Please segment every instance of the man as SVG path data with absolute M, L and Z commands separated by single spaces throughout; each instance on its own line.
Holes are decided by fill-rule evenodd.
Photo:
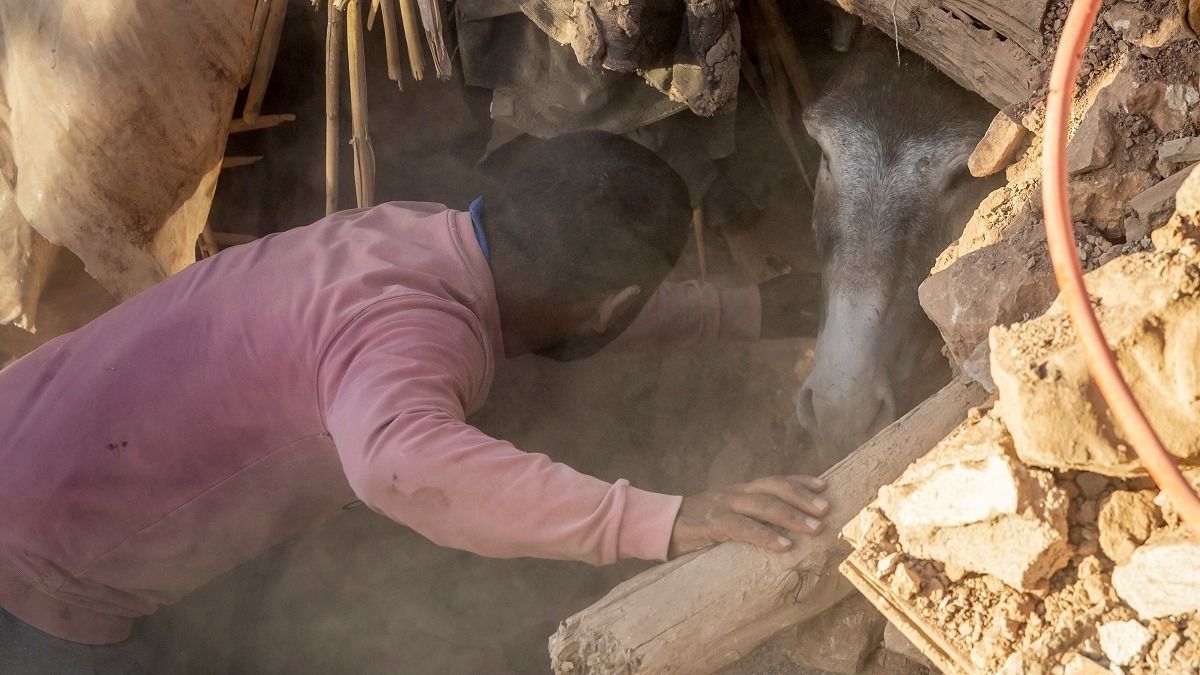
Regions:
M 680 499 L 593 478 L 485 435 L 464 422 L 484 402 L 497 361 L 530 351 L 564 359 L 591 355 L 620 335 L 626 349 L 653 339 L 664 322 L 694 340 L 738 331 L 738 323 L 761 323 L 769 333 L 811 330 L 811 318 L 782 311 L 786 284 L 764 286 L 761 304 L 725 302 L 716 290 L 692 284 L 658 289 L 686 243 L 690 210 L 686 187 L 664 162 L 632 141 L 597 132 L 562 136 L 533 153 L 500 193 L 466 214 L 427 204 L 393 204 L 336 214 L 318 223 L 233 249 L 191 267 L 0 371 L 0 609 L 0 672 L 138 672 L 124 645 L 133 621 L 358 500 L 442 545 L 496 557 L 531 556 L 606 564 L 622 558 L 664 559 L 722 541 L 739 540 L 782 551 L 793 544 L 781 531 L 815 533 L 827 508 L 819 479 L 775 477 Z M 698 322 L 679 319 L 689 304 Z

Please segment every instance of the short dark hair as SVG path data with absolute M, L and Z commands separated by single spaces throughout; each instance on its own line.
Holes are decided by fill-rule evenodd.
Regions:
M 485 220 L 489 239 L 494 240 L 494 256 L 520 260 L 521 282 L 565 300 L 581 300 L 630 285 L 643 287 L 637 310 L 676 264 L 688 239 L 691 209 L 687 187 L 678 174 L 652 151 L 626 138 L 605 132 L 589 131 L 558 136 L 529 151 L 500 192 L 487 200 Z

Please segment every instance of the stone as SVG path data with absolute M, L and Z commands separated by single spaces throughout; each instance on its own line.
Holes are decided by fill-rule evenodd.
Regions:
M 1086 499 L 1093 500 L 1098 498 L 1109 484 L 1109 479 L 1105 476 L 1085 471 L 1076 476 L 1075 483 L 1080 487 L 1080 492 Z
M 1030 131 L 1003 113 L 997 113 L 986 132 L 968 159 L 968 168 L 974 177 L 983 177 L 993 175 L 1005 169 L 1013 163 L 1026 146 Z
M 1085 116 L 1068 144 L 1066 161 L 1069 175 L 1077 175 L 1107 166 L 1112 158 L 1114 143 L 1111 116 L 1104 110 L 1093 108 Z
M 918 594 L 921 588 L 921 579 L 919 575 L 908 563 L 900 563 L 896 566 L 891 583 L 891 589 L 899 596 L 906 599 L 910 599 Z
M 1155 176 L 1148 171 L 1133 167 L 1129 167 L 1117 172 L 1098 171 L 1071 177 L 1069 198 L 1072 222 L 1087 222 L 1106 236 L 1116 238 L 1125 235 L 1126 211 L 1131 199 L 1143 192 L 1155 182 Z
M 1172 164 L 1187 163 L 1191 164 L 1200 161 L 1200 137 L 1185 137 L 1163 141 L 1158 150 L 1158 161 Z
M 1049 473 L 1029 469 L 1016 459 L 1011 439 L 998 419 L 988 413 L 961 425 L 892 484 L 881 488 L 876 504 L 895 526 L 903 550 L 913 557 L 943 562 L 948 574 L 962 570 L 991 575 L 1013 588 L 1028 591 L 1038 587 L 1069 560 L 1066 517 L 1069 500 Z
M 1149 538 L 1154 529 L 1162 523 L 1162 518 L 1154 501 L 1156 493 L 1150 489 L 1142 491 L 1117 491 L 1105 498 L 1101 504 L 1098 522 L 1100 547 L 1110 559 L 1119 564 L 1127 562 L 1135 549 Z
M 1063 670 L 1064 675 L 1111 675 L 1111 671 L 1092 660 L 1080 654 L 1074 654 L 1067 662 Z
M 920 285 L 918 295 L 921 306 L 938 328 L 945 341 L 949 355 L 956 364 L 964 364 L 987 337 L 992 326 L 1028 319 L 1043 312 L 1058 294 L 1045 246 L 1040 220 L 1026 216 L 999 242 L 964 255 L 944 269 L 934 273 Z
M 1106 622 L 1098 627 L 1099 638 L 1102 650 L 1107 658 L 1114 664 L 1123 666 L 1131 664 L 1141 656 L 1153 639 L 1152 633 L 1138 621 L 1134 620 Z
M 1190 242 L 1200 242 L 1200 172 L 1194 171 L 1184 181 L 1175 196 L 1175 213 L 1165 226 L 1154 230 L 1150 236 L 1156 250 L 1169 250 L 1179 248 Z
M 1200 246 L 1186 245 L 1172 251 L 1125 255 L 1085 275 L 1101 326 L 1137 401 L 1149 402 L 1144 411 L 1167 448 L 1186 466 L 1200 466 L 1200 369 L 1194 367 L 1196 338 L 1200 333 Z M 992 375 L 998 390 L 997 412 L 1004 421 L 1020 459 L 1033 466 L 1063 471 L 1081 470 L 1117 477 L 1145 476 L 1145 468 L 1116 427 L 1089 374 L 1082 349 L 1060 298 L 1045 314 L 1033 320 L 1008 327 L 996 327 L 991 331 Z
M 881 643 L 886 620 L 863 596 L 854 594 L 815 618 L 796 628 L 793 634 L 783 639 L 784 650 L 790 660 L 797 664 L 821 671 L 851 675 L 859 672 L 872 652 L 876 651 Z
M 1126 238 L 1130 240 L 1139 239 L 1165 224 L 1174 211 L 1176 194 L 1196 164 L 1193 164 L 1165 178 L 1142 192 L 1129 201 L 1129 205 L 1137 215 L 1140 228 L 1131 232 L 1127 227 Z
M 1188 531 L 1177 530 L 1157 534 L 1133 552 L 1128 561 L 1117 566 L 1112 573 L 1112 582 L 1118 596 L 1138 613 L 1141 619 L 1146 620 L 1200 611 L 1200 541 Z

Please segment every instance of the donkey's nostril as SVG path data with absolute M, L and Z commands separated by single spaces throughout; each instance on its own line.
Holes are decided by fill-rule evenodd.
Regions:
M 804 385 L 797 396 L 796 401 L 796 410 L 799 421 L 802 427 L 811 432 L 815 432 L 817 428 L 817 424 L 814 403 L 814 393 L 811 387 Z

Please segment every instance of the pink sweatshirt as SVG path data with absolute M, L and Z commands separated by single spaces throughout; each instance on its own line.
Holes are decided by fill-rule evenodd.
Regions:
M 663 560 L 681 498 L 639 490 L 623 480 L 610 484 L 483 434 L 464 420 L 483 404 L 503 348 L 492 278 L 467 214 L 431 204 L 394 203 L 337 214 L 311 225 L 228 250 L 181 272 L 74 332 L 53 340 L 0 373 L 0 605 L 27 623 L 61 638 L 98 645 L 127 638 L 133 619 L 176 600 L 220 573 L 329 517 L 356 500 L 442 545 L 498 557 L 526 556 L 608 563 L 624 557 Z M 756 289 L 725 292 L 694 283 L 664 286 L 615 347 L 635 348 L 652 340 L 688 345 L 719 337 L 756 337 L 760 317 Z

